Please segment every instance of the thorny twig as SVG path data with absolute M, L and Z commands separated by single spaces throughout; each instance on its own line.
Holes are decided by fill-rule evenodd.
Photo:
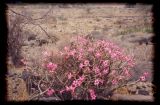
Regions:
M 42 92 L 42 91 L 40 87 L 40 85 L 41 81 L 45 78 L 42 78 L 38 83 L 38 88 L 40 92 L 41 94 Z
M 24 17 L 28 20 L 29 20 L 31 24 L 38 26 L 46 35 L 49 39 L 53 39 L 51 37 L 40 24 L 36 24 L 32 22 L 39 19 L 41 19 L 46 18 L 44 17 L 48 15 L 47 14 L 53 9 L 51 8 L 47 13 L 40 18 L 38 18 L 34 19 L 28 16 L 18 13 L 11 9 L 7 9 L 9 10 L 13 13 L 20 16 Z M 54 35 L 53 38 L 54 36 L 54 41 L 52 41 L 52 43 L 58 40 L 58 37 L 57 39 Z M 24 23 L 27 24 L 29 23 Z M 55 42 L 55 44 L 56 44 L 56 43 Z
M 28 16 L 21 14 L 16 12 L 10 8 L 8 8 L 8 10 L 18 15 L 22 16 L 26 18 L 27 17 L 29 19 L 34 20 L 38 20 L 43 19 L 51 12 L 53 7 L 51 7 L 42 17 L 36 18 L 32 18 Z

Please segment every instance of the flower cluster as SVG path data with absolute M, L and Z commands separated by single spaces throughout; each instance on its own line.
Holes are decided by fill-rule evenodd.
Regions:
M 149 73 L 148 72 L 144 72 L 142 76 L 140 76 L 140 80 L 142 81 L 146 81 L 147 76 L 148 78 Z
M 49 96 L 55 92 L 53 91 L 57 89 L 60 94 L 67 92 L 71 93 L 72 97 L 72 99 L 88 99 L 95 100 L 98 95 L 99 95 L 106 89 L 109 91 L 116 87 L 125 83 L 133 76 L 131 72 L 132 68 L 135 64 L 135 61 L 132 56 L 127 55 L 125 54 L 123 49 L 118 46 L 110 41 L 106 40 L 99 40 L 84 36 L 79 36 L 74 38 L 73 37 L 73 41 L 70 45 L 66 46 L 65 46 L 63 50 L 59 52 L 60 59 L 59 63 L 53 63 L 53 60 L 50 59 L 52 54 L 51 52 L 46 52 L 48 51 L 43 52 L 43 56 L 45 57 L 43 66 L 50 74 L 51 72 L 51 78 L 55 78 L 53 80 L 54 83 L 58 84 L 59 87 L 54 86 L 54 90 L 50 90 L 46 91 Z M 140 78 L 141 81 L 145 81 L 145 80 L 148 75 L 146 71 Z
M 90 93 L 91 100 L 95 100 L 96 98 L 95 91 L 93 89 L 89 89 L 89 93 Z
M 82 76 L 72 82 L 71 86 L 67 87 L 69 86 L 66 86 L 66 91 L 72 91 L 70 92 L 74 93 L 75 89 L 79 86 L 81 85 L 85 78 L 83 77 L 85 76 Z
M 87 99 L 94 100 L 105 93 L 109 93 L 114 91 L 117 87 L 122 86 L 129 82 L 134 75 L 133 74 L 132 69 L 135 65 L 135 61 L 133 56 L 127 55 L 125 54 L 124 50 L 117 45 L 107 40 L 102 40 L 94 39 L 91 37 L 83 36 L 79 36 L 74 38 L 70 45 L 66 45 L 60 52 L 55 54 L 51 51 L 46 50 L 42 52 L 42 56 L 40 62 L 36 63 L 38 66 L 33 63 L 34 69 L 26 69 L 31 71 L 29 72 L 33 72 L 33 75 L 37 76 L 33 83 L 39 83 L 38 88 L 39 94 L 43 93 L 50 97 L 53 95 L 65 101 L 66 96 L 72 99 Z M 138 81 L 143 81 L 145 82 L 150 73 L 145 72 L 139 77 Z M 25 58 L 20 61 L 27 67 L 31 65 Z
M 79 90 L 88 88 L 86 89 L 95 88 L 94 92 L 90 90 L 89 92 L 91 96 L 91 99 L 95 99 L 95 95 L 94 95 L 99 87 L 104 87 L 102 88 L 108 87 L 108 89 L 111 88 L 116 85 L 123 83 L 123 82 L 128 80 L 131 76 L 130 70 L 134 65 L 134 59 L 130 56 L 124 54 L 123 49 L 111 42 L 106 40 L 98 40 L 91 38 L 91 39 L 84 36 L 79 36 L 75 38 L 70 46 L 65 46 L 63 51 L 60 51 L 60 56 L 62 57 L 62 61 L 60 65 L 61 67 L 62 68 L 57 71 L 61 72 L 62 70 L 63 74 L 67 74 L 66 77 L 61 80 L 62 81 L 66 84 L 64 88 L 63 87 L 60 92 L 71 91 L 71 93 L 76 93 L 77 94 L 73 94 L 78 96 L 82 93 L 81 92 L 77 93 L 75 92 L 81 91 Z M 85 80 L 84 84 L 82 86 L 82 82 Z M 81 87 L 81 89 L 80 88 L 76 87 Z M 76 78 L 79 77 L 78 79 Z M 74 90 L 76 89 L 77 91 Z
M 54 93 L 55 93 L 54 89 L 48 89 L 46 94 L 49 96 L 50 96 Z
M 54 72 L 57 67 L 57 64 L 55 64 L 51 62 L 49 62 L 46 66 L 50 73 L 51 71 L 51 73 Z

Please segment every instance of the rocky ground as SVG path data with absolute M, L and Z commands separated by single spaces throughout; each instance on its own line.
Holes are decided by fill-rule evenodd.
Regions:
M 20 55 L 34 60 L 36 59 L 40 59 L 41 53 L 43 50 L 48 49 L 52 50 L 56 52 L 57 51 L 70 42 L 71 37 L 78 35 L 91 35 L 98 39 L 108 39 L 118 44 L 125 49 L 126 53 L 135 55 L 136 65 L 133 69 L 135 76 L 132 81 L 138 79 L 142 72 L 146 71 L 149 72 L 150 76 L 145 84 L 141 83 L 137 83 L 136 85 L 126 86 L 128 94 L 132 94 L 145 95 L 151 96 L 153 95 L 151 83 L 153 79 L 152 72 L 153 74 L 153 62 L 152 62 L 154 50 L 153 49 L 154 43 L 152 40 L 153 35 L 152 22 L 152 16 L 151 7 L 153 6 L 147 5 L 134 5 L 133 7 L 129 7 L 123 4 L 107 4 L 109 5 L 103 4 L 82 4 L 70 5 L 72 4 L 64 5 L 51 4 L 45 5 L 29 5 L 24 4 L 20 5 L 9 5 L 8 14 L 7 12 L 9 23 L 9 28 L 12 28 L 12 21 L 18 17 L 22 20 L 20 24 L 23 43 L 21 43 Z M 13 61 L 17 62 L 17 57 L 12 56 L 9 65 L 9 72 L 18 74 L 22 74 L 23 70 L 23 67 L 13 67 Z M 123 89 L 118 92 L 118 89 L 115 93 L 123 94 Z M 17 56 L 17 54 L 14 55 Z

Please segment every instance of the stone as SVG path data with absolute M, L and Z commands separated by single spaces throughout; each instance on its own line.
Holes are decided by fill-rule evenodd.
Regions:
M 149 95 L 149 92 L 141 89 L 139 91 L 138 89 L 138 94 L 143 95 Z
M 41 97 L 43 98 L 39 98 L 38 100 L 43 101 L 57 101 L 62 100 L 58 97 L 49 97 L 45 98 L 47 97 Z
M 153 102 L 154 101 L 154 97 L 150 96 L 140 95 L 123 95 L 119 94 L 115 94 L 109 99 L 114 100 L 118 100 L 131 101 L 142 101 Z

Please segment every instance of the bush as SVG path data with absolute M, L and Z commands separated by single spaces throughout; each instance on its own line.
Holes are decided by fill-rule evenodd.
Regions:
M 73 38 L 73 42 L 68 46 L 64 47 L 65 48 L 61 51 L 60 51 L 59 55 L 56 55 L 57 57 L 60 56 L 59 59 L 55 59 L 55 56 L 53 57 L 52 53 L 48 51 L 43 52 L 43 63 L 41 66 L 42 70 L 45 75 L 43 76 L 43 80 L 48 81 L 48 85 L 47 86 L 44 90 L 39 90 L 41 91 L 45 91 L 46 95 L 51 96 L 53 95 L 59 97 L 63 100 L 65 100 L 66 94 L 69 98 L 70 95 L 70 100 L 74 99 L 91 100 L 97 99 L 98 97 L 103 96 L 104 92 L 111 93 L 112 93 L 114 89 L 118 88 L 118 87 L 127 83 L 133 76 L 131 73 L 132 67 L 134 67 L 135 63 L 133 57 L 124 54 L 124 53 L 123 49 L 122 49 L 113 43 L 109 41 L 105 40 L 97 40 L 90 37 L 79 36 L 75 38 Z M 145 81 L 145 76 L 144 76 L 140 78 L 144 81 Z M 107 93 L 104 97 L 108 97 Z
M 21 23 L 23 23 L 24 19 L 21 17 L 17 16 L 12 20 L 11 18 L 8 23 L 11 23 L 7 25 L 9 25 L 9 30 L 8 39 L 7 43 L 8 41 L 8 52 L 9 56 L 11 56 L 13 64 L 17 67 L 21 65 L 21 61 L 20 61 L 23 57 L 21 55 L 21 51 L 20 51 L 23 44 L 23 39 L 22 30 Z
M 71 92 L 73 99 L 94 99 L 96 98 L 96 94 L 101 94 L 104 90 L 105 89 L 110 91 L 113 88 L 119 85 L 124 83 L 131 77 L 130 70 L 134 65 L 134 61 L 131 57 L 124 55 L 122 49 L 121 49 L 116 45 L 111 42 L 103 40 L 94 40 L 93 38 L 89 38 L 81 36 L 78 37 L 73 41 L 71 45 L 67 47 L 64 47 L 64 51 L 61 52 L 62 59 L 58 66 L 47 59 L 45 63 L 46 64 L 45 66 L 48 70 L 48 72 L 53 73 L 52 76 L 56 76 L 57 78 L 57 82 L 61 82 L 62 86 L 61 90 L 67 91 Z

